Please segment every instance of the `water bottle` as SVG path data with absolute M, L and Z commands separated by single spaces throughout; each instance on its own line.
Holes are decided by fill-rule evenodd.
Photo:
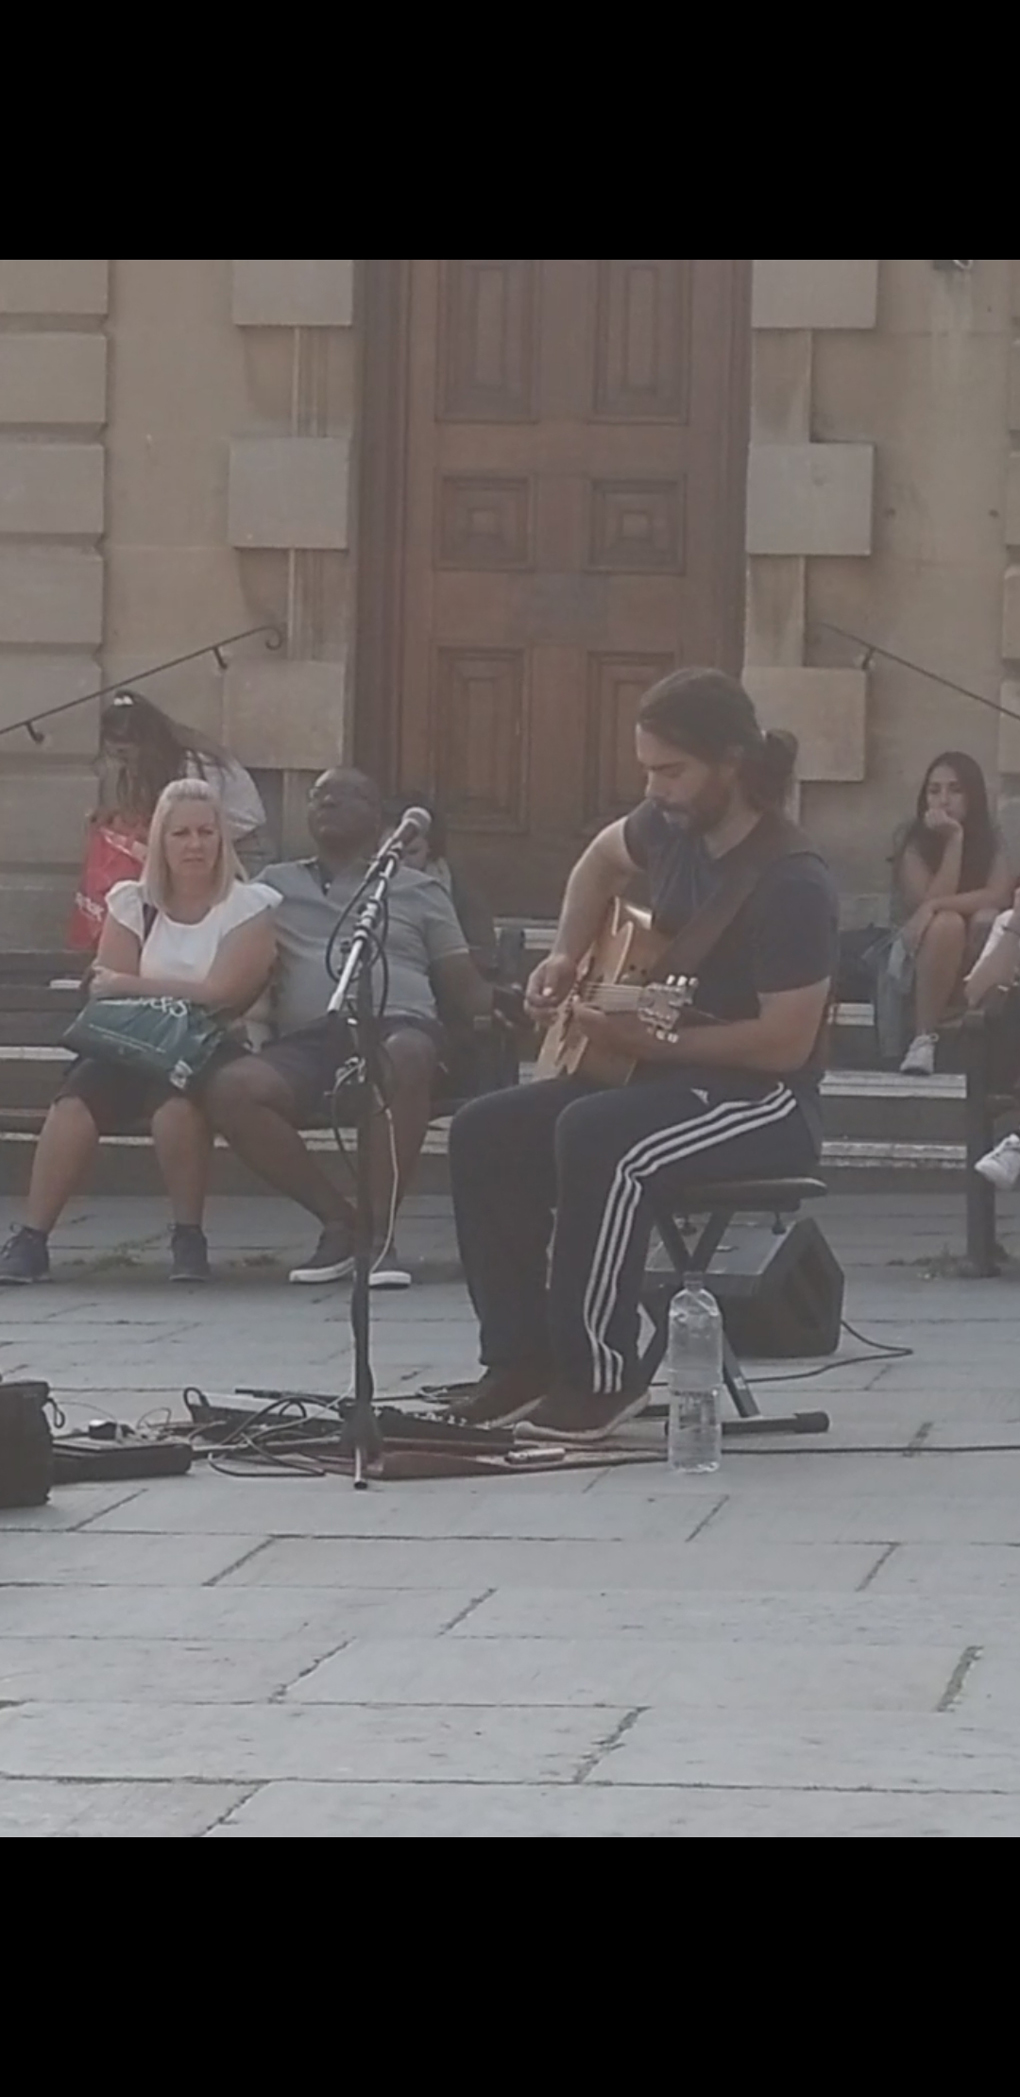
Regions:
M 672 1471 L 689 1474 L 713 1472 L 719 1468 L 721 1455 L 722 1319 L 717 1302 L 706 1287 L 704 1277 L 692 1274 L 671 1302 L 669 1317 L 668 1362 L 670 1391 L 667 1438 L 667 1462 Z

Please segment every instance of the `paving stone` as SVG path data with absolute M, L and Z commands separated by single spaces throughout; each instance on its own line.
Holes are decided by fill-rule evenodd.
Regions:
M 1020 1548 L 1006 1544 L 964 1544 L 952 1542 L 946 1545 L 905 1543 L 887 1559 L 875 1576 L 875 1585 L 885 1592 L 913 1592 L 930 1594 L 1012 1596 L 1020 1603 Z
M 806 1648 L 833 1645 L 947 1647 L 957 1651 L 1018 1630 L 1017 1604 L 1004 1597 L 879 1593 L 873 1583 L 864 1593 L 755 1595 L 676 1592 L 675 1588 L 568 1589 L 504 1585 L 483 1598 L 450 1631 L 451 1640 L 476 1642 L 504 1638 L 646 1639 L 691 1644 L 724 1642 L 729 1647 L 795 1643 Z
M 360 1637 L 301 1676 L 288 1693 L 288 1701 L 347 1704 L 554 1705 L 562 1703 L 773 1711 L 880 1710 L 934 1710 L 961 1656 L 959 1647 L 866 1647 L 819 1645 L 808 1648 L 769 1642 L 768 1647 L 621 1637 L 380 1641 Z
M 717 1838 L 1017 1837 L 1020 1833 L 1020 1800 L 1015 1796 L 892 1795 L 864 1792 L 735 1790 L 595 1785 L 335 1784 L 277 1782 L 262 1787 L 211 1830 L 210 1840 L 264 1837 L 481 1838 L 706 1837 Z
M 1020 1736 L 1010 1724 L 974 1724 L 952 1712 L 922 1716 L 891 1711 L 873 1715 L 846 1713 L 780 1718 L 758 1713 L 749 1721 L 734 1713 L 723 1727 L 708 1714 L 682 1714 L 666 1708 L 641 1713 L 625 1736 L 596 1762 L 592 1772 L 600 1782 L 611 1783 L 786 1788 L 795 1792 L 814 1790 L 1003 1793 L 1020 1797 Z
M 306 1634 L 279 1641 L 170 1640 L 150 1641 L 127 1637 L 99 1639 L 56 1637 L 27 1639 L 0 1636 L 0 1704 L 33 1701 L 56 1705 L 103 1701 L 119 1703 L 260 1703 L 278 1694 L 342 1643 L 343 1635 L 324 1631 L 314 1638 Z
M 134 1782 L 78 1783 L 26 1779 L 0 1782 L 0 1837 L 92 1837 L 113 1838 L 196 1837 L 212 1831 L 220 1818 L 249 1795 L 243 1787 L 201 1783 L 191 1784 Z
M 1020 1636 L 1005 1640 L 993 1634 L 968 1648 L 967 1658 L 971 1664 L 960 1668 L 958 1691 L 952 1708 L 975 1725 L 986 1719 L 996 1723 L 1010 1721 L 1020 1727 Z
M 752 1507 L 732 1497 L 712 1524 L 714 1539 L 723 1544 L 731 1534 L 749 1541 L 804 1543 L 897 1542 L 929 1544 L 1004 1543 L 1020 1544 L 1020 1495 L 1002 1491 L 984 1498 L 922 1491 L 899 1496 L 891 1493 L 850 1498 L 827 1495 L 795 1505 L 785 1500 Z M 106 1520 L 125 1520 L 128 1510 L 119 1510 Z
M 0 1592 L 0 1626 L 6 1639 L 60 1637 L 88 1642 L 129 1637 L 158 1641 L 223 1639 L 261 1643 L 323 1637 L 327 1646 L 348 1635 L 368 1633 L 374 1638 L 438 1635 L 481 1599 L 467 1590 L 285 1588 L 167 1587 L 9 1587 Z
M 504 1584 L 590 1588 L 602 1583 L 634 1588 L 670 1586 L 691 1591 L 735 1589 L 749 1593 L 768 1591 L 852 1591 L 876 1564 L 874 1545 L 763 1545 L 761 1549 L 709 1551 L 709 1535 L 689 1544 L 534 1540 L 341 1538 L 271 1541 L 226 1576 L 229 1584 L 240 1585 L 467 1587 L 475 1594 Z
M 254 1547 L 251 1535 L 176 1538 L 169 1548 L 165 1537 L 138 1535 L 57 1534 L 8 1532 L 0 1535 L 0 1589 L 6 1584 L 128 1585 L 134 1583 L 162 1586 L 170 1577 L 177 1585 L 197 1585 L 225 1572 Z
M 60 1706 L 37 1702 L 0 1712 L 0 1776 L 36 1776 L 199 1779 L 241 1783 L 274 1779 L 431 1780 L 545 1782 L 574 1778 L 627 1715 L 608 1708 L 463 1710 L 438 1707 L 366 1708 L 288 1704 L 222 1705 L 84 1703 Z
M 7 1532 L 38 1531 L 45 1533 L 79 1529 L 100 1515 L 123 1506 L 136 1497 L 139 1489 L 136 1484 L 96 1483 L 53 1487 L 50 1499 L 42 1507 L 0 1510 L 0 1543 Z

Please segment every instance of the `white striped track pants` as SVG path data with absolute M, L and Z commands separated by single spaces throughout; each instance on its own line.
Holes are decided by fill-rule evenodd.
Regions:
M 726 1078 L 686 1069 L 611 1090 L 594 1091 L 574 1079 L 556 1079 L 487 1095 L 461 1108 L 451 1127 L 448 1155 L 461 1259 L 480 1326 L 480 1359 L 489 1368 L 536 1365 L 580 1392 L 611 1393 L 636 1388 L 640 1289 L 653 1221 L 651 1195 L 682 1206 L 683 1186 L 705 1181 L 799 1175 L 813 1171 L 819 1154 L 815 1134 L 790 1088 L 778 1079 Z

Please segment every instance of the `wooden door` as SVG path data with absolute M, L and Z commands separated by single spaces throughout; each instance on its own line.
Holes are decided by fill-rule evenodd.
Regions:
M 742 657 L 743 494 L 747 433 L 747 264 L 729 261 L 464 261 L 365 264 L 362 281 L 363 407 L 359 513 L 359 611 L 355 733 L 358 758 L 395 790 L 431 790 L 447 812 L 453 853 L 480 878 L 497 912 L 554 915 L 568 871 L 593 830 L 641 796 L 633 753 L 633 715 L 642 692 L 675 663 L 702 662 L 739 670 Z

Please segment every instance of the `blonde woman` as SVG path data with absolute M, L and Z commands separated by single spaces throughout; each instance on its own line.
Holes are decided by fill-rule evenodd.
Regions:
M 219 795 L 208 782 L 179 778 L 165 787 L 155 806 L 142 878 L 117 884 L 109 893 L 109 908 L 89 986 L 92 999 L 174 995 L 205 1005 L 223 1015 L 244 1015 L 269 981 L 275 958 L 274 912 L 282 899 L 275 890 L 245 879 L 229 836 Z M 188 1096 L 177 1093 L 162 1081 L 100 1059 L 80 1058 L 67 1074 L 41 1133 L 35 1157 L 25 1221 L 0 1255 L 0 1283 L 27 1283 L 49 1279 L 48 1235 L 90 1166 L 100 1135 L 123 1133 L 140 1120 L 148 1120 L 172 1212 L 172 1281 L 205 1281 L 210 1269 L 202 1224 L 212 1140 L 195 1094 L 223 1057 L 244 1053 L 243 1034 L 230 1043 Z

